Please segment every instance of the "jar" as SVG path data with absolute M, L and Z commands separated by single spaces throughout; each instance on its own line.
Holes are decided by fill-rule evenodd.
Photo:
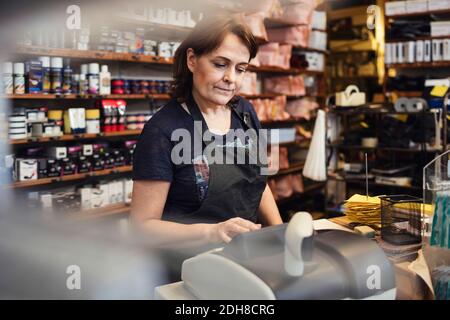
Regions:
M 90 109 L 86 110 L 86 132 L 90 134 L 96 134 L 100 133 L 100 110 L 98 109 Z
M 146 80 L 141 80 L 140 83 L 140 92 L 143 94 L 148 94 L 150 93 L 149 86 L 149 82 Z

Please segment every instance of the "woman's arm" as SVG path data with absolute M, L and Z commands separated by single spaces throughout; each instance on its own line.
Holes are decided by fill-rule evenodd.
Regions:
M 280 215 L 277 205 L 275 201 L 272 192 L 267 184 L 262 196 L 259 208 L 259 214 L 265 225 L 275 225 L 282 224 L 283 222 Z
M 171 182 L 151 180 L 146 181 L 142 180 L 136 180 L 133 184 L 133 192 L 131 210 L 131 220 L 136 225 L 152 236 L 156 244 L 164 244 L 183 241 L 214 242 L 228 242 L 237 234 L 254 230 L 259 229 L 260 225 L 253 224 L 252 222 L 239 218 L 235 218 L 216 224 L 184 224 L 160 220 L 161 219 Z

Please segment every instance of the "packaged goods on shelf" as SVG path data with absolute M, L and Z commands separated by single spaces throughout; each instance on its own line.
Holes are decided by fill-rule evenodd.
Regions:
M 312 29 L 322 30 L 326 30 L 327 28 L 327 16 L 325 11 L 313 11 L 311 26 Z
M 276 28 L 267 30 L 269 42 L 277 42 L 282 43 L 291 44 L 296 46 L 307 47 L 309 43 L 309 37 L 310 31 L 309 26 L 302 25 L 298 26 L 284 28 Z
M 101 100 L 99 103 L 99 107 L 101 111 L 102 115 L 102 132 L 108 132 L 125 131 L 125 122 L 126 102 L 123 100 Z
M 300 74 L 296 76 L 282 76 L 266 78 L 264 81 L 264 86 L 268 93 L 269 92 L 290 95 L 294 95 L 298 96 L 305 95 L 305 90 L 304 79 Z
M 327 46 L 327 33 L 322 31 L 312 30 L 310 33 L 308 47 L 319 50 L 325 51 Z
M 450 0 L 428 0 L 428 10 L 431 11 L 443 10 L 450 9 Z
M 244 94 L 253 95 L 259 94 L 260 90 L 258 90 L 258 87 L 257 74 L 253 72 L 246 72 L 243 79 L 239 92 L 240 94 Z
M 35 159 L 26 159 L 16 158 L 15 160 L 14 179 L 18 181 L 21 181 L 34 180 L 38 179 L 38 161 Z
M 407 0 L 406 3 L 406 13 L 418 13 L 427 12 L 428 10 L 428 0 Z
M 260 12 L 256 13 L 250 14 L 245 15 L 243 13 L 242 16 L 251 30 L 253 35 L 262 39 L 267 40 L 267 32 L 264 23 L 264 14 Z
M 313 13 L 316 6 L 316 0 L 306 0 L 296 3 L 292 3 L 283 6 L 283 14 L 281 18 L 283 21 L 294 24 L 299 24 L 310 25 L 312 21 Z
M 407 13 L 406 6 L 406 1 L 391 1 L 385 3 L 385 12 L 386 16 L 398 15 L 405 14 Z
M 302 118 L 310 121 L 312 113 L 319 108 L 319 104 L 315 101 L 309 98 L 303 98 L 301 99 L 296 99 L 288 101 L 286 107 L 286 111 L 291 117 L 298 118 Z
M 126 129 L 129 130 L 142 130 L 147 122 L 151 118 L 152 114 L 147 112 L 148 113 L 138 112 L 130 112 L 126 114 Z
M 290 118 L 289 114 L 285 110 L 286 105 L 286 101 L 287 101 L 285 96 L 281 96 L 271 99 L 254 99 L 250 100 L 254 107 L 260 121 L 269 121 L 286 120 Z
M 258 60 L 260 63 L 260 65 L 269 66 L 273 66 L 288 69 L 290 68 L 290 64 L 292 49 L 292 45 L 283 45 L 276 43 L 268 43 L 259 47 L 258 56 Z

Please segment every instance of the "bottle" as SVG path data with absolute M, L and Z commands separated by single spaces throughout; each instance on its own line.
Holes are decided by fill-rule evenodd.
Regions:
M 71 81 L 72 81 L 71 85 L 72 93 L 77 94 L 81 94 L 80 89 L 80 75 L 78 74 L 73 74 L 72 77 Z
M 79 94 L 83 95 L 88 94 L 88 83 L 86 78 L 86 74 L 80 74 L 79 79 Z
M 13 67 L 14 77 L 14 81 L 13 79 L 14 85 L 14 93 L 17 94 L 24 94 L 25 92 L 25 88 L 24 63 L 14 63 Z
M 11 62 L 6 62 L 5 64 L 4 62 L 3 73 L 3 83 L 4 93 L 7 94 L 13 94 L 14 92 L 13 63 Z
M 62 92 L 66 94 L 69 94 L 73 92 L 72 89 L 72 70 L 70 66 L 70 59 L 66 59 L 66 62 L 63 71 L 63 79 Z
M 106 65 L 102 65 L 101 67 L 101 71 L 99 76 L 100 82 L 100 95 L 107 95 L 111 94 L 111 75 L 109 71 L 108 73 L 108 66 Z
M 89 91 L 88 89 L 89 94 L 94 94 L 98 95 L 99 93 L 99 64 L 97 63 L 90 63 L 88 68 L 89 72 L 87 76 Z
M 50 68 L 50 57 L 46 56 L 43 56 L 38 58 L 42 63 L 42 93 L 46 94 L 50 93 L 51 89 L 51 85 Z
M 52 58 L 51 59 L 51 68 L 50 72 L 51 84 L 51 93 L 60 94 L 62 91 L 63 74 L 62 73 L 63 63 L 63 59 L 60 57 L 54 57 Z

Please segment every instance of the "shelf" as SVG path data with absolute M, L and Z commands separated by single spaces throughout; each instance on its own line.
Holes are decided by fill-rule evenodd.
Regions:
M 395 19 L 412 17 L 416 17 L 432 15 L 445 14 L 450 14 L 450 9 L 446 9 L 442 10 L 439 10 L 423 12 L 411 13 L 402 14 L 386 16 L 387 19 Z
M 46 178 L 34 180 L 14 182 L 14 183 L 4 186 L 7 188 L 22 188 L 53 184 L 53 183 L 58 182 L 71 181 L 82 180 L 86 178 L 93 177 L 109 176 L 110 174 L 132 172 L 132 166 L 123 166 L 119 167 L 97 171 L 93 171 L 89 173 L 84 173 L 51 178 Z
M 373 104 L 371 105 L 365 105 L 357 107 L 334 107 L 328 112 L 343 115 L 348 115 L 371 114 L 378 114 L 399 115 L 420 115 L 433 113 L 431 111 L 409 112 L 396 112 L 393 108 L 393 104 Z
M 107 132 L 96 134 L 67 134 L 59 136 L 53 137 L 40 137 L 23 139 L 11 140 L 8 142 L 12 145 L 17 145 L 37 143 L 42 143 L 60 141 L 72 141 L 84 139 L 91 139 L 112 137 L 127 136 L 140 135 L 141 130 L 125 130 L 127 131 Z
M 49 100 L 54 99 L 69 100 L 100 99 L 115 99 L 134 100 L 132 99 L 141 100 L 149 99 L 160 100 L 170 100 L 170 94 L 139 94 L 119 95 L 115 94 L 107 95 L 93 95 L 63 94 L 14 94 L 12 95 L 2 95 L 3 98 L 15 100 Z
M 81 212 L 72 213 L 68 215 L 68 219 L 75 221 L 90 220 L 109 217 L 121 215 L 128 215 L 131 210 L 130 206 L 123 203 L 118 204 L 114 204 L 99 208 L 87 210 L 79 211 Z
M 15 52 L 19 54 L 43 56 L 55 56 L 69 58 L 88 59 L 92 60 L 113 61 L 120 61 L 135 62 L 155 64 L 166 65 L 173 65 L 173 59 L 156 56 L 149 56 L 141 54 L 129 53 L 119 53 L 106 51 L 92 50 L 81 50 L 57 48 L 50 48 L 34 46 L 24 46 L 16 49 Z
M 169 41 L 181 41 L 186 38 L 193 29 L 194 28 L 189 27 L 153 22 L 146 20 L 135 19 L 124 16 L 111 17 L 115 24 L 119 25 L 128 26 L 132 26 L 145 28 L 145 35 L 152 35 L 152 39 L 156 40 Z
M 412 63 L 394 64 L 386 65 L 387 68 L 396 68 L 400 69 L 409 68 L 425 68 L 446 67 L 450 67 L 450 61 L 437 61 L 435 62 L 424 62 Z
M 368 182 L 369 186 L 389 187 L 401 189 L 417 190 L 421 190 L 422 188 L 414 186 L 403 186 L 397 185 L 383 184 L 377 183 L 373 180 L 369 180 Z M 328 176 L 328 179 L 338 181 L 345 182 L 351 184 L 357 184 L 364 185 L 364 187 L 366 183 L 365 179 L 347 179 L 343 177 L 340 177 Z
M 285 69 L 277 66 L 258 66 L 250 65 L 248 69 L 250 71 L 260 73 L 270 73 L 291 74 L 310 74 L 312 75 L 321 74 L 325 73 L 322 71 L 318 71 L 302 69 L 294 68 Z
M 396 152 L 401 152 L 418 153 L 425 152 L 430 153 L 434 153 L 441 152 L 441 150 L 432 149 L 434 150 L 426 149 L 428 150 L 414 149 L 403 148 L 393 147 L 385 147 L 379 146 L 374 148 L 366 147 L 355 145 L 345 145 L 337 143 L 333 143 L 328 145 L 328 147 L 331 147 L 339 149 L 356 150 L 362 150 L 376 152 L 374 151 L 380 150 Z
M 385 93 L 389 95 L 395 95 L 399 97 L 421 97 L 423 96 L 423 92 L 421 91 L 389 91 Z
M 290 118 L 292 119 L 280 120 L 269 120 L 261 121 L 261 125 L 263 126 L 270 127 L 280 127 L 287 126 L 295 124 L 305 123 L 309 121 L 303 118 Z
M 269 177 L 275 177 L 289 174 L 294 173 L 301 171 L 304 167 L 305 163 L 301 162 L 303 163 L 299 163 L 295 164 L 289 166 L 289 168 L 280 170 L 275 174 Z
M 391 39 L 385 40 L 385 43 L 391 43 L 406 42 L 410 42 L 410 41 L 414 42 L 418 40 L 431 40 L 429 41 L 436 39 L 450 39 L 450 35 L 448 36 L 433 36 L 435 37 L 429 36 L 420 36 L 416 37 L 413 39 L 404 39 L 406 38 L 400 39 Z

